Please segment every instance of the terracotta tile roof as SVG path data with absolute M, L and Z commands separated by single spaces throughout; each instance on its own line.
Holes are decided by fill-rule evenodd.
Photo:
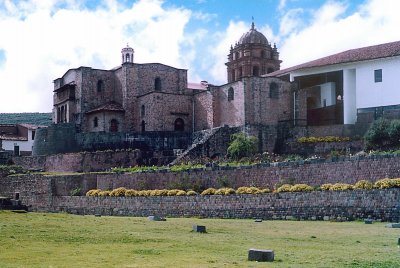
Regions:
M 85 113 L 88 113 L 86 114 L 92 113 L 104 111 L 117 112 L 125 112 L 125 111 L 121 105 L 115 102 L 110 102 L 103 104 Z
M 298 65 L 288 68 L 280 70 L 270 73 L 264 76 L 279 76 L 290 73 L 290 72 L 303 69 L 326 66 L 331 65 L 371 60 L 396 56 L 400 56 L 400 41 L 393 42 L 371 46 L 353 49 L 342 52 L 321 58 Z

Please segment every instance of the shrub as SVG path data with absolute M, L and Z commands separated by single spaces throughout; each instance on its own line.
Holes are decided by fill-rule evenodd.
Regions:
M 331 189 L 333 186 L 333 184 L 329 183 L 325 184 L 322 184 L 320 187 L 321 190 L 326 191 L 331 190 Z
M 106 190 L 104 191 L 100 191 L 98 194 L 98 196 L 105 197 L 106 196 L 110 196 L 110 192 L 112 191 Z
M 125 196 L 126 188 L 122 187 L 118 187 L 120 188 L 117 188 L 113 190 L 110 192 L 110 196 L 118 197 Z
M 291 190 L 292 185 L 288 184 L 284 184 L 275 190 L 277 191 L 275 192 L 290 192 Z
M 384 119 L 381 118 L 381 119 L 374 121 L 364 136 L 365 143 L 366 149 L 370 150 L 373 149 L 379 149 L 387 147 L 390 143 L 391 138 L 390 140 L 389 132 L 390 124 L 388 120 Z
M 186 191 L 182 190 L 178 190 L 176 193 L 176 196 L 186 196 Z
M 200 194 L 203 195 L 214 195 L 216 191 L 216 189 L 214 188 L 209 188 L 205 190 Z
M 133 189 L 129 189 L 125 191 L 125 195 L 126 197 L 130 197 L 137 196 L 138 195 L 138 191 Z
M 261 193 L 261 190 L 259 188 L 255 187 L 239 187 L 236 191 L 237 194 L 256 194 Z
M 252 136 L 248 136 L 241 132 L 239 133 L 233 134 L 231 137 L 231 142 L 227 150 L 228 156 L 234 159 L 239 159 L 243 157 L 250 156 L 250 155 L 255 153 L 256 151 L 257 138 L 256 138 Z
M 392 179 L 393 187 L 398 188 L 400 188 L 400 178 L 394 178 L 396 179 Z
M 334 191 L 343 190 L 352 190 L 354 188 L 353 185 L 345 183 L 337 183 L 333 185 L 331 185 L 333 186 L 329 189 Z
M 384 179 L 379 180 L 375 182 L 374 187 L 378 189 L 383 189 L 392 188 L 394 183 L 392 182 L 394 181 L 388 178 L 384 178 Z
M 299 192 L 308 191 L 312 191 L 314 190 L 313 187 L 310 186 L 306 184 L 296 184 L 292 186 L 291 185 L 290 191 L 293 192 Z
M 167 195 L 168 196 L 176 196 L 177 194 L 180 190 L 178 189 L 170 189 L 172 190 L 168 190 Z
M 215 195 L 226 195 L 235 194 L 235 190 L 231 188 L 219 188 L 221 189 L 217 189 L 215 192 Z
M 322 137 L 302 137 L 297 139 L 297 142 L 302 143 L 310 143 L 327 142 L 346 142 L 350 140 L 350 138 L 348 137 L 327 136 L 326 136 Z
M 196 191 L 190 190 L 186 192 L 187 197 L 188 196 L 191 196 L 198 195 L 198 193 Z
M 86 194 L 86 196 L 99 196 L 99 193 L 102 191 L 99 189 L 91 189 L 93 190 L 89 190 Z
M 366 180 L 361 180 L 357 182 L 356 182 L 354 186 L 354 189 L 365 189 L 369 190 L 374 188 L 374 185 L 370 182 Z

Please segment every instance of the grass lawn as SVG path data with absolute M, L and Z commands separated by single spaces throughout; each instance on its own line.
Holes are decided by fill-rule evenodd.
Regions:
M 258 224 L 252 220 L 236 220 L 181 218 L 169 218 L 164 222 L 150 221 L 146 218 L 81 216 L 65 214 L 30 213 L 22 214 L 0 211 L 0 267 L 183 267 L 389 267 L 400 267 L 400 250 L 397 245 L 397 240 L 400 235 L 400 229 L 385 228 L 385 223 L 376 223 L 368 225 L 361 222 L 344 222 L 340 223 L 301 221 L 264 221 Z M 275 253 L 275 261 L 271 263 L 260 263 L 246 261 L 249 248 L 272 249 Z M 197 233 L 191 232 L 193 224 L 206 225 L 207 233 Z

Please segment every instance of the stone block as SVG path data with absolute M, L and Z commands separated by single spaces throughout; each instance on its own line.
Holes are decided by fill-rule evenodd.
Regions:
M 386 227 L 389 228 L 400 228 L 400 223 L 389 223 L 391 224 L 387 224 Z
M 148 216 L 148 220 L 153 221 L 166 221 L 166 219 L 162 217 L 158 216 Z
M 367 224 L 372 224 L 373 222 L 373 220 L 371 219 L 364 219 L 364 223 Z
M 206 226 L 198 225 L 193 225 L 193 231 L 195 232 L 206 233 Z
M 266 250 L 254 249 L 250 249 L 248 252 L 248 259 L 249 261 L 268 262 L 273 262 L 274 260 L 274 251 L 272 250 Z

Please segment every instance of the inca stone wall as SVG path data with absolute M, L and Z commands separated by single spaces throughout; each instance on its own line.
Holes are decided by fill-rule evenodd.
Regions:
M 250 218 L 300 220 L 351 220 L 369 218 L 379 220 L 396 222 L 400 220 L 400 206 L 398 201 L 400 197 L 400 189 L 391 189 L 387 190 L 369 190 L 296 193 L 277 193 L 258 195 L 205 196 L 147 197 L 53 197 L 51 206 L 45 211 L 63 211 L 76 214 L 93 214 L 127 216 L 142 216 L 157 215 L 165 217 L 189 217 L 226 218 Z

